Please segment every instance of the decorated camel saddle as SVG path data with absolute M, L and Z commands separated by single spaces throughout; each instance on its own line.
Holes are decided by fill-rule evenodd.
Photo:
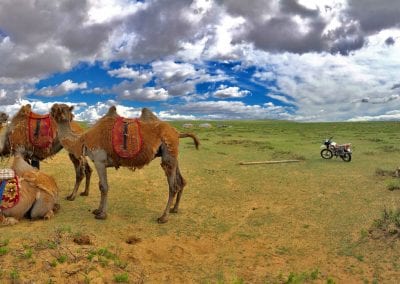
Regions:
M 0 204 L 0 211 L 6 209 L 12 208 L 18 203 L 20 195 L 20 188 L 18 179 L 15 173 L 12 169 L 0 169 L 0 197 L 1 195 Z
M 114 152 L 121 158 L 134 158 L 140 151 L 142 147 L 142 138 L 140 126 L 140 121 L 137 119 L 118 117 L 115 122 L 113 126 L 112 133 L 112 143 Z
M 52 122 L 49 114 L 42 115 L 30 112 L 28 119 L 27 135 L 31 144 L 36 147 L 41 148 L 47 148 L 51 145 L 55 138 L 55 133 L 53 133 L 53 129 L 51 124 Z

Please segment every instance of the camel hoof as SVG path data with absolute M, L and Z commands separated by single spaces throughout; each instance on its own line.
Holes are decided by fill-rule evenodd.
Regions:
M 53 207 L 53 212 L 55 213 L 59 211 L 60 209 L 60 204 L 56 203 L 55 203 Z
M 66 197 L 66 200 L 73 201 L 75 200 L 75 196 L 70 195 Z
M 45 214 L 43 218 L 45 219 L 43 220 L 49 220 L 52 216 L 53 218 L 54 214 L 53 210 L 51 210 Z
M 105 220 L 107 218 L 107 214 L 104 212 L 100 213 L 95 215 L 96 220 L 97 219 Z
M 178 209 L 176 208 L 171 208 L 169 212 L 172 213 L 178 213 Z
M 95 215 L 101 214 L 100 213 L 102 212 L 98 209 L 96 209 L 91 212 Z
M 2 225 L 16 225 L 19 221 L 16 219 L 12 217 L 5 217 L 2 221 Z
M 81 191 L 80 196 L 87 196 L 90 195 L 86 192 L 82 192 Z
M 157 220 L 159 224 L 167 223 L 168 221 L 168 217 L 164 216 L 162 216 L 157 219 Z

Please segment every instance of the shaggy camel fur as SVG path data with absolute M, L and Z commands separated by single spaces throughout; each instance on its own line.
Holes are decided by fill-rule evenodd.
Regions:
M 180 134 L 171 126 L 168 123 L 161 121 L 147 109 L 142 110 L 142 115 L 139 120 L 143 144 L 141 149 L 134 158 L 121 158 L 113 151 L 112 140 L 112 129 L 116 120 L 119 116 L 116 111 L 115 106 L 111 107 L 106 115 L 101 118 L 94 126 L 81 135 L 73 134 L 70 123 L 72 116 L 73 107 L 63 104 L 54 104 L 51 109 L 51 113 L 58 125 L 60 140 L 64 148 L 75 156 L 87 155 L 93 161 L 100 180 L 99 187 L 101 194 L 101 199 L 98 209 L 94 210 L 95 218 L 104 220 L 107 216 L 107 200 L 108 192 L 107 167 L 113 167 L 117 168 L 121 166 L 135 169 L 139 169 L 148 164 L 156 157 L 161 157 L 161 166 L 165 172 L 169 186 L 169 196 L 167 204 L 162 216 L 158 218 L 158 223 L 164 223 L 168 221 L 169 212 L 173 213 L 177 213 L 183 189 L 186 183 L 181 174 L 178 164 L 178 152 L 179 138 L 188 137 L 192 138 L 197 148 L 199 144 L 197 137 L 192 134 Z M 174 207 L 170 207 L 176 195 L 176 201 Z
M 28 164 L 23 158 L 23 155 L 19 152 L 17 152 L 14 157 L 12 168 L 19 179 L 20 187 L 20 198 L 18 203 L 14 207 L 0 210 L 0 223 L 4 225 L 12 225 L 16 223 L 27 214 L 32 219 L 42 218 L 47 219 L 51 218 L 59 208 L 58 199 L 58 188 L 54 179 Z
M 51 117 L 51 123 L 52 131 L 55 135 L 53 142 L 47 148 L 39 148 L 32 145 L 28 138 L 27 131 L 27 121 L 31 111 L 31 105 L 27 104 L 22 107 L 7 126 L 6 131 L 4 128 L 0 130 L 0 156 L 4 156 L 12 154 L 14 150 L 21 147 L 25 150 L 24 155 L 26 160 L 30 159 L 33 165 L 33 161 L 40 161 L 56 154 L 63 148 L 58 138 L 57 124 Z M 68 155 L 74 166 L 76 178 L 75 181 L 74 192 L 77 191 L 84 177 L 86 177 L 85 191 L 80 194 L 83 196 L 87 196 L 89 192 L 90 181 L 92 170 L 84 156 L 80 157 L 76 157 L 72 155 Z M 74 133 L 81 133 L 84 131 L 77 122 L 72 121 L 71 126 Z M 76 195 L 70 195 L 66 198 L 69 200 L 74 200 Z

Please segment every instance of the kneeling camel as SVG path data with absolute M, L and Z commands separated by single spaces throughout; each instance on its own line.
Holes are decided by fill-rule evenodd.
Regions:
M 0 224 L 7 225 L 11 225 L 16 224 L 19 220 L 25 216 L 27 216 L 32 219 L 42 218 L 47 219 L 51 218 L 59 208 L 58 199 L 58 188 L 54 179 L 28 164 L 24 159 L 22 154 L 20 152 L 16 152 L 13 162 L 12 167 L 17 177 L 17 179 L 11 184 L 13 187 L 10 192 L 16 201 L 8 207 L 4 205 L 4 199 L 1 205 L 6 207 L 0 210 Z M 0 202 L 2 198 L 0 195 Z

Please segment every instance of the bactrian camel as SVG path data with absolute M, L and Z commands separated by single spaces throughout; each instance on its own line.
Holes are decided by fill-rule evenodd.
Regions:
M 190 133 L 180 133 L 169 124 L 160 120 L 147 109 L 142 109 L 142 114 L 137 123 L 140 125 L 141 141 L 142 141 L 140 149 L 133 158 L 122 158 L 117 154 L 113 148 L 112 140 L 113 138 L 112 133 L 115 122 L 122 117 L 117 114 L 115 106 L 110 107 L 108 113 L 96 122 L 96 124 L 84 133 L 79 135 L 73 132 L 70 123 L 73 117 L 73 106 L 69 106 L 65 104 L 54 104 L 51 109 L 51 113 L 58 125 L 59 135 L 61 143 L 65 149 L 76 157 L 80 157 L 83 154 L 89 157 L 94 163 L 99 179 L 99 187 L 101 194 L 100 206 L 93 212 L 98 220 L 107 218 L 107 200 L 108 192 L 107 167 L 113 167 L 117 168 L 121 166 L 135 169 L 139 169 L 148 164 L 156 157 L 161 157 L 161 165 L 167 177 L 169 188 L 169 195 L 166 207 L 163 213 L 158 219 L 158 223 L 164 223 L 168 221 L 169 213 L 177 213 L 183 189 L 186 183 L 181 174 L 178 163 L 178 152 L 179 138 L 191 137 L 198 149 L 199 141 L 196 136 Z M 176 196 L 175 206 L 171 206 Z
M 0 211 L 0 224 L 7 225 L 12 225 L 25 216 L 35 219 L 41 218 L 50 219 L 59 208 L 58 199 L 58 188 L 54 179 L 28 164 L 24 159 L 22 154 L 18 151 L 17 151 L 14 156 L 12 167 L 17 177 L 17 181 L 10 184 L 15 187 L 18 182 L 19 186 L 19 201 L 13 207 L 7 208 L 2 208 Z M 17 192 L 14 188 L 12 192 Z M 4 202 L 0 205 L 4 206 Z
M 14 116 L 9 124 L 2 124 L 4 125 L 2 129 L 0 129 L 0 156 L 6 156 L 12 154 L 17 149 L 23 149 L 25 159 L 32 161 L 31 165 L 34 165 L 33 160 L 38 162 L 52 156 L 59 152 L 62 148 L 58 135 L 57 124 L 51 116 L 49 117 L 52 137 L 38 137 L 42 139 L 48 139 L 49 143 L 46 147 L 35 147 L 29 138 L 29 126 L 28 118 L 33 116 L 37 117 L 41 117 L 41 115 L 33 114 L 30 103 L 21 107 L 19 111 Z M 76 178 L 75 181 L 74 192 L 76 193 L 84 177 L 86 177 L 85 189 L 80 195 L 87 196 L 89 192 L 90 181 L 92 170 L 84 156 L 80 157 L 76 157 L 73 155 L 68 155 L 74 166 Z M 74 133 L 81 133 L 85 130 L 76 122 L 71 120 L 71 128 Z M 77 195 L 70 195 L 66 198 L 69 200 L 74 200 Z M 35 130 L 39 130 L 40 122 L 34 125 Z M 0 119 L 4 116 L 0 115 Z M 37 136 L 43 136 L 41 134 Z

